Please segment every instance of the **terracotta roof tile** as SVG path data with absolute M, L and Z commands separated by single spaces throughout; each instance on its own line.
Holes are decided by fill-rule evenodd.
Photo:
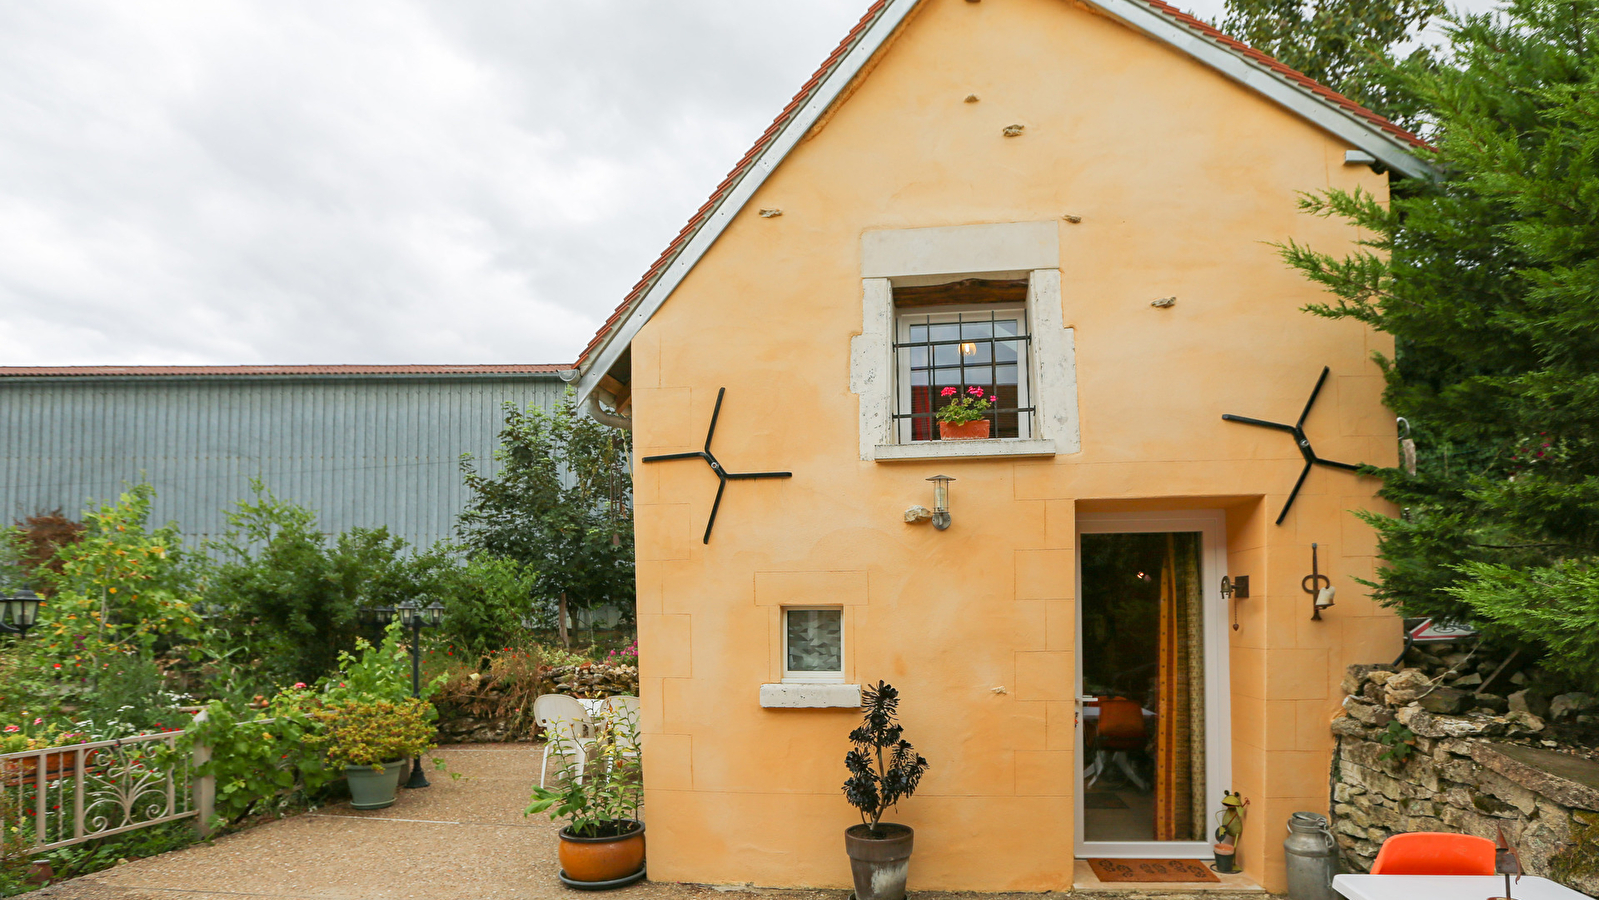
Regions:
M 580 354 L 576 364 L 580 368 L 603 343 L 606 335 L 624 319 L 698 231 L 736 183 L 748 172 L 771 143 L 822 84 L 838 63 L 887 8 L 890 0 L 876 0 L 857 23 L 754 144 L 625 297 Z M 1416 148 L 1428 147 L 1426 142 L 1383 117 L 1282 63 L 1161 0 L 1136 0 L 1202 36 L 1252 61 L 1346 113 L 1366 121 L 1391 136 Z
M 504 364 L 500 365 L 260 365 L 238 366 L 82 366 L 0 367 L 0 378 L 39 377 L 140 376 L 249 376 L 298 375 L 392 375 L 431 374 L 446 375 L 505 374 L 552 375 L 571 367 L 558 364 Z

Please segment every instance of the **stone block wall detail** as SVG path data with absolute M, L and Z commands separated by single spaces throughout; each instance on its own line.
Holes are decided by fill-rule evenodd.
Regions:
M 1435 713 L 1423 705 L 1430 681 L 1421 670 L 1378 666 L 1349 666 L 1342 714 L 1331 723 L 1336 742 L 1332 768 L 1332 826 L 1341 850 L 1344 871 L 1368 872 L 1383 842 L 1393 834 L 1422 831 L 1466 833 L 1494 839 L 1500 828 L 1519 852 L 1526 873 L 1551 878 L 1591 895 L 1599 888 L 1599 762 L 1585 757 L 1591 750 L 1550 740 L 1545 719 L 1521 709 L 1498 712 L 1487 706 L 1456 714 Z M 1402 758 L 1390 751 L 1396 746 L 1408 747 Z

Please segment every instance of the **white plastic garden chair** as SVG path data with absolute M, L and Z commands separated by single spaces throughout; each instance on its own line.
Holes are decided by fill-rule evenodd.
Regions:
M 534 720 L 545 734 L 545 743 L 541 761 L 540 788 L 545 785 L 548 760 L 553 750 L 559 756 L 576 761 L 574 779 L 577 784 L 581 784 L 586 766 L 588 750 L 592 742 L 587 735 L 593 721 L 581 703 L 568 695 L 550 694 L 537 696 L 534 705 Z
M 639 730 L 640 702 L 638 697 L 626 695 L 615 695 L 604 700 L 604 709 L 612 715 L 619 726 L 616 732 L 617 749 L 620 755 L 636 758 L 640 757 Z

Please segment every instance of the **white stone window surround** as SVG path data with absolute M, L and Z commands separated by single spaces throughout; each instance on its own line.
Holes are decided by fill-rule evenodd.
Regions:
M 861 236 L 863 331 L 851 341 L 850 390 L 860 396 L 860 459 L 883 461 L 956 458 L 1037 457 L 1080 451 L 1073 330 L 1063 324 L 1059 224 L 1049 221 L 870 231 Z M 894 285 L 928 284 L 972 278 L 1028 278 L 1027 313 L 1032 336 L 1030 362 L 1035 431 L 1034 437 L 967 441 L 898 443 L 893 419 L 896 367 L 892 344 L 898 328 L 892 293 Z

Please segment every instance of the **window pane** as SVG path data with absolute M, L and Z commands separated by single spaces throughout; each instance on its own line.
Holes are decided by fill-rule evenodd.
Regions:
M 994 324 L 995 330 L 995 335 L 999 337 L 1015 336 L 1019 334 L 1019 320 L 1013 319 L 996 320 Z
M 918 370 L 911 373 L 910 377 L 912 386 L 924 386 L 928 384 L 928 373 L 924 370 Z
M 986 319 L 982 321 L 973 321 L 963 322 L 961 326 L 961 336 L 963 340 L 986 339 L 992 337 L 992 323 Z
M 941 387 L 948 385 L 959 387 L 963 384 L 961 374 L 961 369 L 958 367 L 949 367 L 947 368 L 939 368 L 935 370 L 934 384 Z
M 787 670 L 795 672 L 842 672 L 841 648 L 842 610 L 787 610 Z
M 1014 365 L 1008 366 L 999 366 L 996 370 L 996 379 L 999 384 L 1006 385 L 1018 385 L 1018 367 Z
M 987 365 L 990 361 L 994 344 L 985 340 L 970 342 L 962 346 L 962 360 L 967 366 L 980 365 Z
M 923 342 L 927 340 L 927 326 L 924 324 L 914 324 L 909 327 L 909 340 L 912 342 Z
M 929 356 L 927 347 L 923 346 L 916 346 L 902 349 L 908 349 L 910 364 L 913 367 L 921 368 L 927 366 Z
M 935 365 L 957 365 L 960 360 L 960 353 L 958 344 L 943 344 L 932 347 Z
M 996 360 L 1002 362 L 1017 362 L 1018 356 L 1020 341 L 996 341 L 993 345 Z
M 960 333 L 960 327 L 958 323 L 942 323 L 929 326 L 930 340 L 937 341 L 955 341 L 959 339 Z

